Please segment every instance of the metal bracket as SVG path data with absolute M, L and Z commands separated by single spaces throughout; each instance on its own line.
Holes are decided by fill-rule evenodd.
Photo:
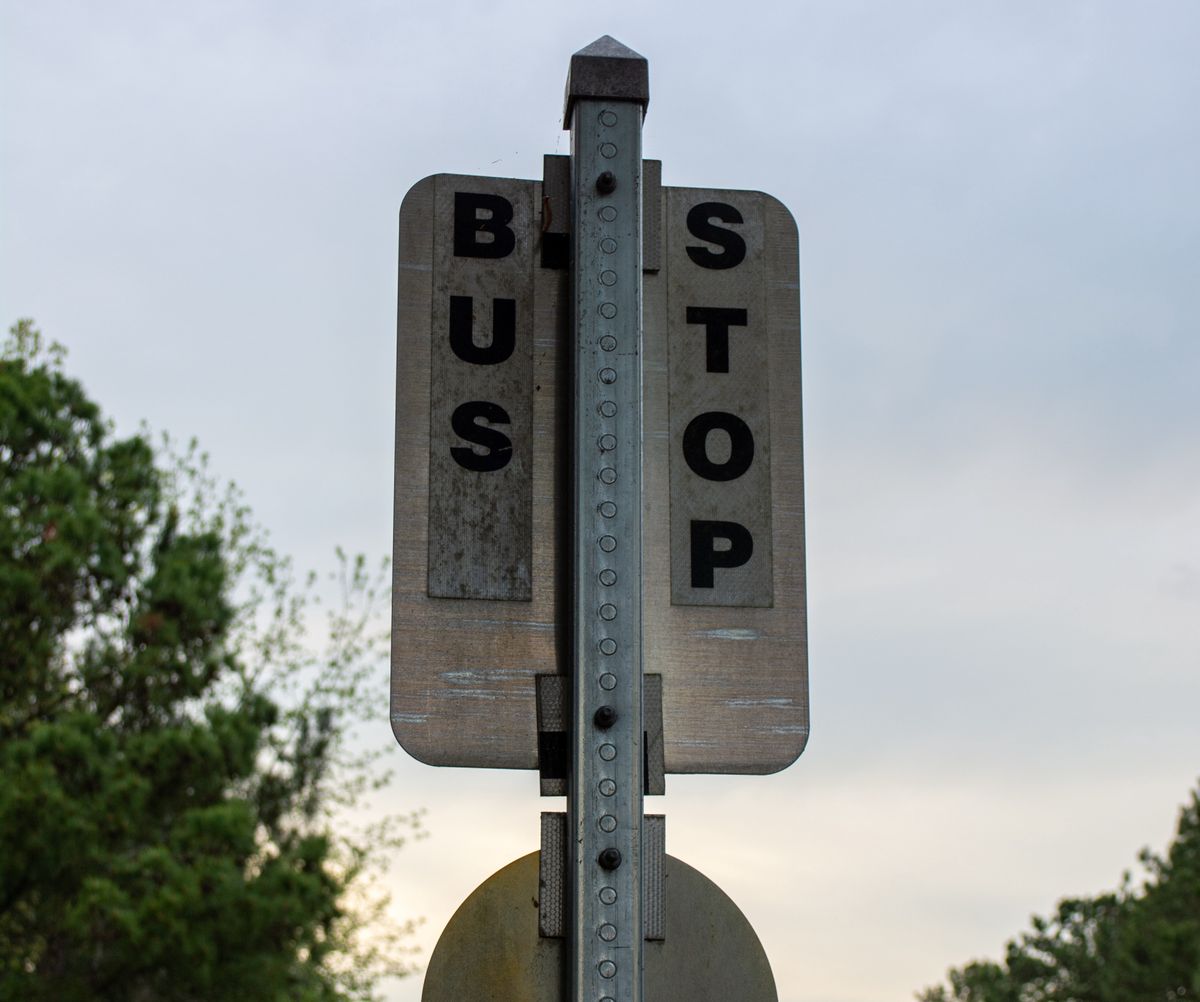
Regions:
M 541 236 L 540 267 L 565 271 L 569 267 L 570 259 L 571 208 L 570 171 L 570 157 L 561 155 L 543 155 L 542 199 L 540 227 Z
M 570 678 L 563 675 L 544 674 L 536 676 L 538 770 L 541 796 L 566 796 L 569 770 L 570 708 Z M 643 676 L 643 711 L 644 773 L 645 795 L 665 795 L 665 770 L 662 702 L 662 675 L 648 675 Z
M 644 795 L 665 795 L 665 774 L 662 694 L 662 675 L 645 674 L 643 681 Z
M 565 796 L 568 792 L 570 724 L 570 677 L 562 675 L 543 674 L 536 676 L 537 734 L 538 764 L 540 791 L 541 796 Z
M 540 815 L 541 829 L 538 906 L 539 910 L 539 935 L 543 938 L 561 938 L 566 934 L 567 838 L 566 813 L 545 812 Z M 665 871 L 665 815 L 645 815 L 643 827 L 643 934 L 646 941 L 664 941 L 666 928 Z
M 571 217 L 570 156 L 544 154 L 540 227 L 540 267 L 557 270 L 569 268 Z M 641 269 L 648 274 L 657 272 L 662 268 L 663 246 L 662 165 L 661 160 L 643 160 L 642 189 L 643 260 Z

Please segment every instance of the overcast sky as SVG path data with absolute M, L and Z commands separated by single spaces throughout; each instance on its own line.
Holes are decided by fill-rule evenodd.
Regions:
M 540 178 L 542 154 L 567 151 L 560 104 L 569 55 L 606 32 L 648 56 L 652 83 L 644 152 L 662 161 L 665 184 L 764 189 L 792 208 L 801 236 L 813 736 L 803 757 L 782 775 L 756 778 L 667 777 L 668 850 L 712 877 L 745 911 L 772 959 L 782 1002 L 886 1002 L 937 980 L 948 965 L 989 954 L 1059 897 L 1113 887 L 1142 844 L 1164 847 L 1200 762 L 1200 105 L 1200 8 L 1194 2 L 695 2 L 677 5 L 373 0 L 173 3 L 3 0 L 0 30 L 0 319 L 30 316 L 70 350 L 69 366 L 125 431 L 140 423 L 203 441 L 219 474 L 237 481 L 280 547 L 305 567 L 329 568 L 335 544 L 377 555 L 390 551 L 397 211 L 409 186 L 438 171 Z M 402 852 L 391 876 L 400 915 L 422 915 L 425 957 L 458 903 L 496 868 L 537 847 L 539 799 L 533 774 L 428 769 L 395 752 L 394 807 L 427 806 L 430 838 Z M 392 743 L 381 672 L 377 740 Z M 394 1002 L 416 1002 L 420 980 L 396 985 Z

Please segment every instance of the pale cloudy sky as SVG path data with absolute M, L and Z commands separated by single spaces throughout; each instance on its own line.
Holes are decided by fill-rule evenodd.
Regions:
M 801 232 L 813 736 L 800 762 L 772 778 L 668 777 L 668 849 L 714 878 L 747 913 L 771 957 L 783 1002 L 898 1001 L 972 955 L 998 955 L 1004 939 L 1062 895 L 1111 887 L 1142 844 L 1162 847 L 1200 767 L 1200 105 L 1200 9 L 1193 2 L 776 2 L 596 5 L 528 2 L 84 2 L 3 0 L 0 33 L 0 312 L 6 324 L 28 314 L 71 349 L 71 368 L 125 429 L 145 420 L 180 437 L 199 435 L 220 474 L 237 480 L 282 549 L 304 566 L 329 567 L 334 544 L 379 555 L 390 549 L 397 210 L 409 185 L 437 171 L 539 178 L 543 152 L 567 152 L 560 102 L 569 54 L 607 32 L 648 56 L 652 75 L 645 154 L 663 161 L 665 184 L 765 189 L 791 207 Z M 496 868 L 536 847 L 539 801 L 534 775 L 427 769 L 396 752 L 395 808 L 426 805 L 431 837 L 403 852 L 392 875 L 399 914 L 422 915 L 425 956 L 458 903 Z M 377 741 L 391 743 L 381 676 Z M 416 1002 L 419 979 L 395 986 L 395 1002 Z

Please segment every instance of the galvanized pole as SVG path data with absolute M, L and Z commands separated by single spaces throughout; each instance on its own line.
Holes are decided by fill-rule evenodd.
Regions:
M 569 882 L 572 895 L 570 998 L 573 1002 L 642 1002 L 642 813 L 643 791 L 642 662 L 642 122 L 648 99 L 648 65 L 644 58 L 606 35 L 571 58 L 563 126 L 571 130 L 574 364 L 573 549 L 574 564 L 572 769 L 568 802 Z

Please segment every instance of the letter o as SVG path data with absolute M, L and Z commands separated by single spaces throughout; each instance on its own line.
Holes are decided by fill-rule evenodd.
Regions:
M 750 429 L 742 419 L 727 412 L 711 411 L 700 414 L 689 423 L 683 435 L 682 444 L 684 458 L 693 472 L 707 480 L 720 482 L 733 480 L 743 475 L 751 466 L 754 456 L 754 440 Z M 708 456 L 707 445 L 708 435 L 715 430 L 723 430 L 729 435 L 731 443 L 730 456 L 724 463 L 714 463 Z

